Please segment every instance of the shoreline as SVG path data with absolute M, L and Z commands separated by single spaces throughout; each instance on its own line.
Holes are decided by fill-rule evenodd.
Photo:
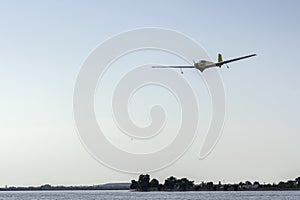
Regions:
M 164 183 L 159 183 L 159 181 L 153 177 L 152 181 L 147 173 L 146 175 L 141 174 L 137 180 L 131 180 L 131 183 L 127 182 L 108 183 L 104 184 L 92 185 L 68 186 L 60 185 L 53 186 L 49 184 L 46 184 L 38 186 L 7 186 L 0 188 L 0 193 L 6 191 L 118 191 L 141 192 L 202 192 L 235 191 L 300 191 L 300 177 L 293 179 L 295 180 L 282 181 L 276 184 L 276 183 L 271 184 L 269 183 L 260 184 L 258 181 L 252 183 L 249 181 L 234 183 L 222 184 L 220 180 L 218 184 L 212 182 L 208 182 L 194 183 L 194 181 L 189 180 L 186 178 L 177 178 L 171 175 L 169 178 L 165 179 Z
M 155 192 L 156 193 L 162 193 L 166 192 L 171 193 L 176 193 L 181 192 L 179 193 L 192 192 L 196 193 L 209 192 L 268 192 L 293 191 L 300 191 L 300 189 L 288 189 L 264 190 L 236 190 L 238 191 L 230 190 L 202 190 L 194 191 L 196 190 L 178 191 L 140 191 L 124 190 L 110 189 L 112 190 L 106 189 L 100 189 L 102 190 L 97 189 L 93 190 L 79 189 L 77 190 L 71 189 L 69 190 L 0 190 L 0 194 L 2 192 L 53 192 L 51 191 L 56 192 L 60 191 L 63 192 L 69 191 L 72 192 L 79 191 L 77 192 L 84 191 L 123 191 L 127 192 L 138 193 L 142 192 L 149 193 Z
M 46 192 L 53 191 L 119 191 L 138 192 L 150 192 L 148 193 L 155 192 L 244 192 L 251 191 L 249 192 L 255 191 L 259 191 L 257 192 L 264 191 L 300 191 L 300 188 L 268 188 L 248 189 L 228 190 L 217 189 L 217 190 L 208 189 L 192 190 L 183 190 L 185 191 L 179 190 L 152 190 L 142 191 L 134 189 L 94 189 L 74 188 L 54 189 L 36 189 L 16 187 L 17 188 L 10 188 L 4 189 L 6 188 L 0 188 L 0 193 L 3 192 L 24 192 L 28 191 L 35 192 L 48 191 Z

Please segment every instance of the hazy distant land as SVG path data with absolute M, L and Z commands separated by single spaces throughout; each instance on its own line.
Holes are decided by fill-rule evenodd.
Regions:
M 65 190 L 129 190 L 130 186 L 130 183 L 106 183 L 108 184 L 103 184 L 88 186 L 53 186 L 49 184 L 46 184 L 39 186 L 34 187 L 34 186 L 23 187 L 7 186 L 4 188 L 0 188 L 0 191 L 49 191 L 54 190 L 52 191 Z

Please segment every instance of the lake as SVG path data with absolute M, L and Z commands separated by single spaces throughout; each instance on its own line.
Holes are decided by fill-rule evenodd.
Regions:
M 300 200 L 300 191 L 254 191 L 218 192 L 220 191 L 214 192 L 160 192 L 140 192 L 118 191 L 107 191 L 102 191 L 34 191 L 12 192 L 0 192 L 0 199 L 15 200 L 36 200 L 40 199 L 45 200 L 55 200 L 59 199 L 80 200 L 85 200 L 120 199 L 124 200 L 129 199 L 171 199 L 210 200 L 241 200 L 239 199 L 248 200 Z

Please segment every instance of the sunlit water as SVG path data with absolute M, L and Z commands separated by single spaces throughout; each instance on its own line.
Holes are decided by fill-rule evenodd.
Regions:
M 239 199 L 248 200 L 300 200 L 300 191 L 248 191 L 226 192 L 140 192 L 118 191 L 45 191 L 39 192 L 41 191 L 32 192 L 27 191 L 25 192 L 0 192 L 0 199 L 17 200 L 39 200 L 37 199 L 49 200 L 64 199 L 77 200 L 120 199 L 151 199 L 184 199 L 197 200 L 195 199 L 204 200 L 241 200 Z

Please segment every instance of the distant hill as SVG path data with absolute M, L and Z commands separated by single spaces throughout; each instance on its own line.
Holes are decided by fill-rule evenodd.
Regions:
M 102 184 L 97 186 L 97 189 L 102 190 L 129 190 L 130 188 L 130 183 L 109 183 L 105 184 Z
M 42 190 L 46 191 L 57 190 L 129 190 L 130 188 L 130 183 L 108 183 L 106 184 L 102 184 L 90 186 L 53 186 L 49 184 L 47 184 L 35 187 L 30 186 L 28 187 L 18 187 L 12 186 L 10 187 L 0 188 L 0 191 L 38 191 Z

